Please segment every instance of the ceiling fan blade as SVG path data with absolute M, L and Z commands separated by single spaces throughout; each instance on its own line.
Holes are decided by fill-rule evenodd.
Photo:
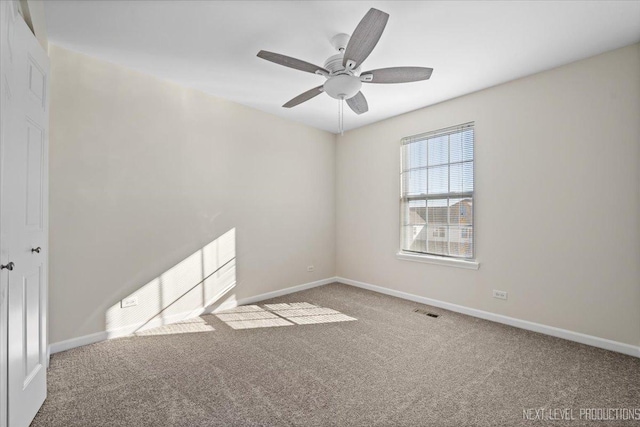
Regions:
M 319 86 L 303 93 L 297 96 L 289 101 L 282 106 L 285 108 L 290 108 L 300 104 L 307 101 L 320 94 L 324 91 L 323 86 Z
M 353 62 L 352 70 L 362 63 L 370 54 L 378 42 L 383 32 L 389 17 L 386 13 L 372 7 L 362 19 L 354 31 L 346 47 L 343 59 L 343 66 L 347 67 L 349 61 Z
M 417 67 L 392 67 L 362 72 L 360 76 L 363 82 L 372 83 L 402 83 L 419 81 L 429 79 L 433 71 L 433 68 Z
M 358 92 L 355 96 L 346 100 L 346 101 L 349 106 L 355 113 L 359 115 L 368 111 L 368 105 L 367 101 L 362 92 Z
M 267 51 L 261 50 L 256 56 L 274 63 L 299 70 L 311 73 L 315 73 L 318 71 L 328 74 L 330 73 L 327 70 L 321 67 L 298 59 L 275 53 Z

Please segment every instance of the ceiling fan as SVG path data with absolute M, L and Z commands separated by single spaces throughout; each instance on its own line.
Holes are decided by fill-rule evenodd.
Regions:
M 351 36 L 344 34 L 338 34 L 331 39 L 331 44 L 337 49 L 339 53 L 328 58 L 322 67 L 294 58 L 280 54 L 262 50 L 256 55 L 261 58 L 285 66 L 299 70 L 324 76 L 326 80 L 324 84 L 309 90 L 288 101 L 283 107 L 290 108 L 307 101 L 324 92 L 333 98 L 340 100 L 340 128 L 342 132 L 342 101 L 346 100 L 350 108 L 357 114 L 368 112 L 368 102 L 360 90 L 363 83 L 376 83 L 380 84 L 413 82 L 430 79 L 433 68 L 417 67 L 395 67 L 378 69 L 361 72 L 361 65 L 370 54 L 381 37 L 389 17 L 387 13 L 371 8 L 365 15 L 356 28 Z

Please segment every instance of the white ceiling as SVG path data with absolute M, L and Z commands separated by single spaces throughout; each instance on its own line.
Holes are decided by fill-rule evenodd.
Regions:
M 370 112 L 357 116 L 345 107 L 345 129 L 351 129 L 485 88 L 640 41 L 640 1 L 468 2 L 425 1 L 160 1 L 45 1 L 49 41 L 54 44 L 154 75 L 230 100 L 318 128 L 337 132 L 338 102 L 324 94 L 291 109 L 280 107 L 289 99 L 324 82 L 323 77 L 280 66 L 255 57 L 258 51 L 264 49 L 291 56 L 322 66 L 326 58 L 335 53 L 328 39 L 340 32 L 351 33 L 369 8 L 375 7 L 391 15 L 378 46 L 363 65 L 363 70 L 395 66 L 423 66 L 435 68 L 431 79 L 425 82 L 391 85 L 365 84 L 362 90 L 368 100 Z

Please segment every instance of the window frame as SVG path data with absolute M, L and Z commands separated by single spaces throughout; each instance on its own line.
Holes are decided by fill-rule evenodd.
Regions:
M 398 259 L 446 265 L 463 268 L 478 269 L 480 265 L 477 261 L 476 220 L 476 182 L 475 178 L 476 168 L 476 146 L 475 121 L 468 122 L 402 138 L 400 142 L 400 163 L 399 184 L 400 189 L 399 206 L 399 213 L 400 221 L 398 229 L 399 233 L 399 249 L 396 255 Z M 423 140 L 435 137 L 460 133 L 468 128 L 473 128 L 473 155 L 472 159 L 473 169 L 472 173 L 473 185 L 473 190 L 467 192 L 434 194 L 430 198 L 426 187 L 427 194 L 408 196 L 403 195 L 403 174 L 409 171 L 424 168 L 428 175 L 429 165 L 429 158 L 427 153 L 426 165 L 412 168 L 404 169 L 405 158 L 403 154 L 404 146 L 412 140 Z M 468 258 L 457 256 L 415 251 L 404 249 L 404 235 L 403 228 L 412 224 L 404 224 L 405 213 L 403 205 L 412 200 L 424 200 L 428 211 L 428 200 L 439 199 L 449 200 L 455 198 L 461 199 L 470 198 L 473 204 L 471 211 L 471 223 L 472 257 Z M 449 147 L 448 162 L 442 165 L 463 164 L 465 160 L 451 163 L 451 152 Z M 469 227 L 460 227 L 460 233 Z M 450 180 L 447 188 L 450 190 Z M 446 215 L 450 215 L 449 208 Z M 425 227 L 429 226 L 427 220 Z

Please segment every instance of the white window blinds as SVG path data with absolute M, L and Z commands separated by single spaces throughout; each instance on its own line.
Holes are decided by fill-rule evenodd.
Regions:
M 402 139 L 401 166 L 401 250 L 407 252 L 437 255 L 466 259 L 474 259 L 474 233 L 473 210 L 474 186 L 474 123 L 465 124 Z

